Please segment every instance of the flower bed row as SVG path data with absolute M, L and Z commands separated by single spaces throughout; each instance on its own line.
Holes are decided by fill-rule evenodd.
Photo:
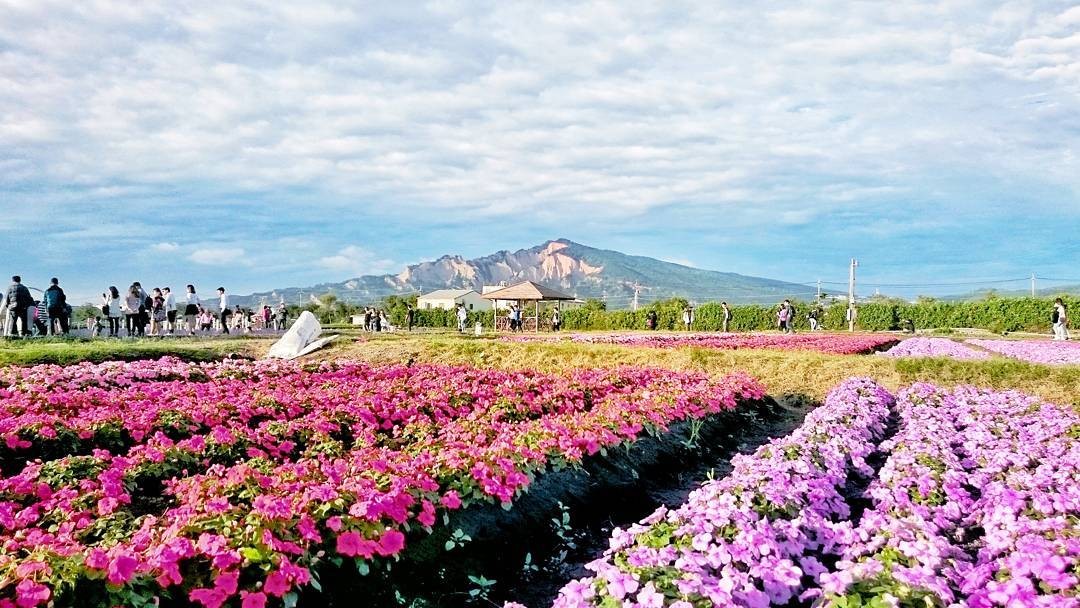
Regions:
M 660 348 L 696 347 L 723 350 L 748 349 L 764 349 L 814 351 L 831 354 L 859 354 L 872 352 L 896 344 L 897 338 L 888 335 L 876 334 L 820 334 L 814 333 L 792 334 L 722 334 L 688 333 L 684 334 L 570 334 L 566 339 L 578 343 Z M 552 341 L 556 342 L 564 339 L 557 336 L 505 336 L 502 340 L 513 342 Z
M 970 339 L 969 343 L 1005 356 L 1033 363 L 1057 365 L 1068 364 L 1080 365 L 1080 342 L 1073 341 L 1027 340 L 1022 341 Z
M 842 493 L 851 475 L 873 475 L 865 460 L 883 436 L 892 396 L 868 379 L 851 379 L 838 386 L 793 435 L 769 443 L 750 456 L 736 457 L 731 475 L 695 490 L 685 504 L 673 512 L 662 508 L 641 523 L 613 534 L 609 551 L 587 567 L 596 575 L 567 584 L 554 604 L 559 608 L 594 606 L 689 607 L 782 605 L 799 596 L 814 581 L 813 576 L 828 569 L 822 557 L 837 552 L 843 540 L 834 534 L 835 525 L 851 515 Z
M 901 424 L 896 436 L 875 446 L 893 398 L 868 381 L 849 380 L 833 391 L 797 432 L 735 462 L 732 476 L 697 489 L 686 504 L 671 512 L 662 509 L 641 523 L 613 534 L 610 549 L 588 568 L 596 575 L 567 584 L 553 605 L 559 608 L 614 606 L 700 608 L 717 605 L 762 607 L 795 603 L 836 608 L 859 606 L 1080 607 L 1080 413 L 1012 391 L 994 392 L 965 387 L 947 390 L 923 383 L 902 391 L 896 405 Z M 853 519 L 840 489 L 853 472 L 875 477 L 866 493 L 871 507 Z M 865 464 L 865 456 L 875 450 L 889 456 L 876 476 Z
M 99 383 L 68 375 L 45 391 L 28 382 L 57 372 L 31 369 L 0 392 L 0 408 L 9 466 L 20 455 L 38 457 L 0 479 L 0 581 L 0 606 L 84 603 L 107 605 L 149 605 L 163 599 L 212 607 L 240 603 L 246 608 L 294 602 L 296 587 L 316 583 L 319 559 L 352 559 L 362 564 L 402 553 L 408 533 L 432 529 L 442 513 L 480 502 L 510 503 L 542 470 L 578 464 L 582 458 L 687 418 L 701 418 L 763 395 L 763 387 L 743 374 L 716 381 L 702 375 L 643 369 L 580 371 L 561 376 L 440 366 L 380 367 L 346 363 L 305 368 L 292 363 L 200 365 L 187 370 L 168 360 L 157 379 L 117 368 L 114 378 L 140 378 Z
M 991 357 L 990 353 L 972 348 L 960 342 L 945 338 L 921 337 L 905 339 L 887 351 L 877 353 L 878 355 L 892 358 L 911 357 L 946 357 L 958 360 L 985 360 Z
M 889 447 L 893 452 L 870 491 L 875 506 L 864 516 L 835 573 L 822 576 L 825 605 L 839 607 L 855 605 L 953 605 L 959 601 L 968 606 L 1079 606 L 1080 598 L 1080 493 L 1076 490 L 1080 482 L 1080 417 L 1073 409 L 1041 403 L 1037 399 L 1015 392 L 992 392 L 963 388 L 947 391 L 928 385 L 916 385 L 898 397 L 903 428 Z

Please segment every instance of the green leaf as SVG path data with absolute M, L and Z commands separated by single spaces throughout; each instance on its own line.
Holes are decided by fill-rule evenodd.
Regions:
M 245 559 L 252 563 L 258 563 L 263 561 L 264 557 L 261 551 L 254 547 L 241 547 L 240 552 Z
M 298 597 L 297 593 L 293 592 L 288 592 L 283 598 L 285 608 L 295 608 L 298 601 Z
M 446 551 L 449 551 L 453 549 L 456 545 L 456 544 L 453 540 L 449 540 L 445 543 L 444 547 Z

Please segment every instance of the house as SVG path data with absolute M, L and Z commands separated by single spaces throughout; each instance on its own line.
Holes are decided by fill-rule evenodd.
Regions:
M 490 303 L 473 290 L 460 290 L 444 289 L 421 295 L 417 301 L 417 309 L 455 309 L 459 304 L 463 304 L 468 311 L 490 310 Z

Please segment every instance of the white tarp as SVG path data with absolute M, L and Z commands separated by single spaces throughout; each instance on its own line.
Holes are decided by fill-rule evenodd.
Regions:
M 309 311 L 303 311 L 287 332 L 270 348 L 267 357 L 291 360 L 314 351 L 337 338 L 337 334 L 320 339 L 321 326 L 316 317 Z

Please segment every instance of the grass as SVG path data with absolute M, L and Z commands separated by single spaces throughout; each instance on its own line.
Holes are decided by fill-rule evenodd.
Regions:
M 507 343 L 488 339 L 460 338 L 455 336 L 405 337 L 380 336 L 366 341 L 343 343 L 316 355 L 320 359 L 353 358 L 376 362 L 405 362 L 410 361 L 461 364 L 508 369 L 530 368 L 553 372 L 582 367 L 608 367 L 624 365 L 647 365 L 679 370 L 695 370 L 717 375 L 742 370 L 761 380 L 773 395 L 800 394 L 819 399 L 843 379 L 853 376 L 870 376 L 891 390 L 920 380 L 948 386 L 970 384 L 998 389 L 1016 389 L 1060 403 L 1080 403 L 1080 366 L 1046 366 L 999 358 L 983 361 L 957 361 L 945 358 L 896 359 L 866 355 L 832 355 L 802 351 L 738 350 L 725 351 L 703 348 L 658 349 L 597 344 L 563 343 Z
M 272 342 L 269 338 L 245 337 L 230 338 L 150 338 L 128 339 L 44 338 L 24 339 L 0 339 L 0 365 L 26 365 L 46 363 L 69 364 L 83 361 L 132 360 L 156 358 L 169 355 L 192 361 L 215 360 L 231 355 L 258 357 L 263 356 Z
M 350 358 L 379 363 L 426 362 L 512 369 L 528 368 L 551 372 L 584 367 L 655 366 L 676 370 L 693 370 L 719 375 L 742 370 L 761 380 L 773 395 L 805 395 L 818 400 L 843 379 L 853 376 L 870 376 L 891 390 L 920 380 L 948 386 L 970 384 L 998 389 L 1016 389 L 1059 403 L 1080 404 L 1080 366 L 1046 366 L 997 357 L 983 361 L 957 361 L 945 358 L 895 359 L 865 355 L 834 355 L 796 351 L 742 350 L 726 351 L 693 347 L 662 349 L 579 343 L 511 343 L 459 335 L 452 331 L 358 336 L 358 332 L 329 330 L 343 335 L 337 342 L 310 357 L 322 360 Z M 143 359 L 172 355 L 188 360 L 215 360 L 231 355 L 258 357 L 264 356 L 273 339 L 254 336 L 222 338 L 195 338 L 96 340 L 76 339 L 0 340 L 0 365 Z

